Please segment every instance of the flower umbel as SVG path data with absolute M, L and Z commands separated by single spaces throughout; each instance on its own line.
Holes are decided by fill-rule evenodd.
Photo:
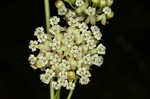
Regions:
M 43 27 L 39 27 L 35 29 L 34 36 L 38 39 L 34 40 L 31 40 L 29 44 L 29 48 L 32 52 L 28 59 L 31 67 L 42 71 L 42 73 L 40 76 L 40 80 L 44 83 L 50 85 L 50 93 L 51 99 L 60 99 L 60 89 L 63 87 L 70 91 L 68 95 L 67 99 L 71 99 L 71 97 L 77 81 L 82 85 L 86 85 L 90 83 L 90 78 L 92 75 L 90 72 L 92 67 L 95 66 L 101 67 L 104 60 L 102 56 L 106 54 L 106 48 L 100 40 L 102 40 L 102 35 L 100 27 L 95 24 L 100 21 L 102 25 L 106 25 L 108 23 L 108 19 L 110 19 L 114 16 L 114 12 L 112 11 L 111 7 L 113 3 L 113 0 L 55 0 L 55 5 L 57 9 L 58 16 L 54 16 L 50 18 L 50 9 L 49 0 L 44 0 L 45 10 L 46 28 L 45 32 Z M 63 19 L 63 24 L 60 24 L 62 19 Z M 68 5 L 65 4 L 68 3 Z
M 38 68 L 45 71 L 45 73 L 41 75 L 41 81 L 47 84 L 49 83 L 51 79 L 55 79 L 53 82 L 53 88 L 57 90 L 61 88 L 62 87 L 66 87 L 66 89 L 68 89 L 73 90 L 75 86 L 75 79 L 79 78 L 79 82 L 83 85 L 89 84 L 91 75 L 90 72 L 90 68 L 92 64 L 96 65 L 101 66 L 103 62 L 103 57 L 98 55 L 104 55 L 105 53 L 105 47 L 101 44 L 97 46 L 97 42 L 101 39 L 102 35 L 98 26 L 91 26 L 89 31 L 89 29 L 86 23 L 78 21 L 79 25 L 74 27 L 73 28 L 71 24 L 69 27 L 61 27 L 58 23 L 61 19 L 55 16 L 51 18 L 50 19 L 51 29 L 49 30 L 50 32 L 49 34 L 45 34 L 43 28 L 37 28 L 35 32 L 35 36 L 37 36 L 37 38 L 42 35 L 46 35 L 47 36 L 40 41 L 32 41 L 31 39 L 30 47 L 32 51 L 34 51 L 39 48 L 40 52 L 37 56 L 31 55 L 29 58 L 30 64 L 37 68 Z M 95 53 L 90 53 L 94 50 L 96 50 Z M 52 37 L 49 40 L 48 37 Z M 37 47 L 40 46 L 42 47 Z

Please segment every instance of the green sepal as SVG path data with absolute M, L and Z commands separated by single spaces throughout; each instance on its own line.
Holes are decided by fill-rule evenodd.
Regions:
M 114 2 L 114 0 L 106 0 L 107 6 L 112 6 L 112 5 Z
M 93 26 L 94 25 L 96 24 L 96 20 L 95 16 L 92 15 L 88 17 L 90 17 L 90 22 Z
M 106 25 L 107 21 L 107 17 L 106 14 L 103 14 L 102 19 L 101 21 L 102 25 Z
M 110 19 L 114 17 L 114 12 L 112 11 L 110 15 L 107 15 L 107 19 Z
M 90 19 L 89 15 L 85 21 L 88 25 L 90 21 Z
M 96 19 L 97 22 L 102 20 L 103 15 L 98 15 L 97 14 Z
M 100 22 L 104 25 L 106 25 L 107 18 L 106 14 L 101 14 L 103 15 L 98 15 L 96 18 L 97 23 L 99 21 L 102 21 Z
M 63 1 L 61 0 L 56 0 L 55 5 L 57 8 L 60 8 L 65 5 Z

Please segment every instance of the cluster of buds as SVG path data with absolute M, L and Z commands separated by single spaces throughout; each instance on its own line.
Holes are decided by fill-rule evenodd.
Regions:
M 98 23 L 99 21 L 103 24 L 101 25 L 105 25 L 107 24 L 107 20 L 113 18 L 114 14 L 114 13 L 111 8 L 112 5 L 114 1 L 112 0 L 56 0 L 55 4 L 58 9 L 58 15 L 63 16 L 68 20 L 68 16 L 70 18 L 71 15 L 75 16 L 75 15 L 77 16 L 72 18 L 81 17 L 79 18 L 83 20 L 81 21 L 85 21 L 87 24 L 91 23 L 89 24 L 95 25 L 97 21 Z M 72 8 L 67 8 L 65 5 L 65 1 L 66 2 L 71 5 L 69 6 Z M 70 13 L 71 12 L 73 13 Z
M 50 22 L 51 28 L 50 28 L 48 33 L 45 33 L 44 29 L 45 28 L 41 27 L 36 28 L 34 35 L 35 36 L 37 37 L 37 40 L 31 40 L 30 43 L 29 47 L 32 51 L 33 52 L 39 52 L 38 55 L 31 54 L 29 57 L 29 61 L 33 69 L 39 69 L 43 71 L 43 74 L 41 74 L 40 78 L 43 83 L 48 84 L 52 81 L 52 85 L 55 90 L 57 90 L 61 88 L 61 87 L 65 87 L 68 90 L 73 90 L 75 87 L 75 83 L 78 79 L 81 85 L 87 85 L 90 81 L 91 74 L 90 71 L 91 66 L 95 65 L 100 67 L 101 66 L 103 62 L 103 57 L 100 55 L 104 55 L 105 53 L 106 48 L 105 47 L 100 41 L 102 37 L 102 34 L 99 27 L 95 25 L 91 25 L 91 27 L 88 26 L 87 23 L 82 20 L 81 16 L 77 16 L 75 12 L 71 10 L 61 9 L 57 9 L 59 10 L 59 14 L 63 15 L 66 14 L 66 19 L 68 23 L 68 25 L 64 26 L 59 25 L 60 20 L 61 19 L 56 16 L 54 16 L 50 18 Z M 81 3 L 81 0 L 76 0 L 78 2 L 74 3 L 78 6 L 81 7 L 80 3 L 77 3 L 80 1 Z M 60 4 L 56 6 L 60 6 L 62 4 Z M 64 12 L 67 11 L 69 12 Z

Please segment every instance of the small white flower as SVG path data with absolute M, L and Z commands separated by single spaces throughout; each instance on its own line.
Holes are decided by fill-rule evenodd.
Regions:
M 50 33 L 54 35 L 55 34 L 60 32 L 62 28 L 62 27 L 58 25 L 53 25 L 55 26 L 52 26 L 49 30 Z
M 39 42 L 41 43 L 46 41 L 48 37 L 47 36 L 47 35 L 43 33 L 44 34 L 42 34 L 38 36 L 37 35 L 38 41 Z
M 86 68 L 82 67 L 83 68 L 79 68 L 76 72 L 76 74 L 82 77 L 87 77 L 85 78 L 90 77 L 91 77 L 91 74 L 90 73 Z
M 99 54 L 105 55 L 106 51 L 105 53 L 106 48 L 103 44 L 99 44 L 96 50 L 98 51 L 98 55 Z
M 76 0 L 75 5 L 78 7 L 82 6 L 84 3 L 84 1 L 82 0 Z
M 60 49 L 61 43 L 59 40 L 53 39 L 52 43 L 50 43 L 50 48 L 51 46 L 52 50 L 55 50 Z
M 84 39 L 85 40 L 87 41 L 91 40 L 92 36 L 92 35 L 91 31 L 85 31 L 87 30 L 83 31 L 81 35 Z
M 55 76 L 55 72 L 51 69 L 46 69 L 46 74 L 49 75 L 50 79 L 54 77 Z
M 89 8 L 85 10 L 86 14 L 88 14 L 90 16 L 91 15 L 95 15 L 96 13 L 96 8 L 89 7 Z
M 96 54 L 92 56 L 92 62 L 95 66 L 96 65 L 100 67 L 103 63 L 103 57 L 102 56 L 98 56 L 98 54 Z
M 57 16 L 53 16 L 55 17 L 50 18 L 50 23 L 53 27 L 53 25 L 57 25 L 60 21 L 60 17 L 59 19 Z
M 43 32 L 44 34 L 44 28 L 43 27 L 40 27 L 36 28 L 34 35 L 34 36 L 38 36 L 42 34 Z
M 57 90 L 61 88 L 61 84 L 55 81 L 52 81 L 52 87 L 56 90 Z
M 94 36 L 96 40 L 101 40 L 102 36 L 101 32 L 93 32 Z
M 100 28 L 98 26 L 94 25 L 95 26 L 91 26 L 92 33 L 93 32 L 100 32 Z
M 70 52 L 75 58 L 80 55 L 82 55 L 80 53 L 82 49 L 81 50 L 81 46 L 80 48 L 77 46 L 73 46 L 70 51 Z
M 103 11 L 106 15 L 110 15 L 112 12 L 111 8 L 107 7 L 105 7 L 104 6 Z
M 60 78 L 59 77 L 58 82 L 59 84 L 64 87 L 67 87 L 68 83 L 68 81 Z
M 71 82 L 69 82 L 66 88 L 68 90 L 74 90 L 75 86 L 75 83 Z
M 50 78 L 48 74 L 41 74 L 40 77 L 41 81 L 46 84 L 49 84 L 50 80 Z
M 50 63 L 51 65 L 55 65 L 59 63 L 60 61 L 61 63 L 61 58 L 56 54 L 54 54 L 54 55 L 50 57 Z
M 76 16 L 76 13 L 73 11 L 71 10 L 70 9 L 66 15 L 66 18 L 69 18 L 67 19 L 72 18 Z
M 28 59 L 31 65 L 34 65 L 36 62 L 37 58 L 32 54 L 31 54 Z
M 29 66 L 35 70 L 38 68 L 34 65 L 31 65 Z
M 92 65 L 91 64 L 92 61 L 91 60 L 91 55 L 89 54 L 83 57 L 84 62 L 83 60 L 83 63 L 86 64 Z
M 39 63 L 41 67 L 45 67 L 46 66 L 48 62 L 47 58 L 43 56 L 39 56 L 38 63 L 38 65 Z
M 82 85 L 87 85 L 90 81 L 88 77 L 81 77 L 79 81 Z
M 31 40 L 30 42 L 29 49 L 33 50 L 32 51 L 32 52 L 36 51 L 38 43 L 39 42 Z
M 31 55 L 30 55 L 28 59 L 31 65 L 30 65 L 33 69 L 37 69 L 37 66 L 36 68 L 35 64 L 37 60 L 37 59 L 33 54 Z
M 38 42 L 42 43 L 43 42 L 47 39 L 47 36 L 44 32 L 44 28 L 42 27 L 38 27 L 40 28 L 37 28 L 34 34 L 34 37 L 35 35 L 38 39 Z
M 88 40 L 87 41 L 87 45 L 90 50 L 91 50 L 96 47 L 95 41 L 92 39 Z
M 69 29 L 68 33 L 65 33 L 64 35 L 66 44 L 67 43 L 69 43 L 73 41 L 74 40 L 74 36 L 71 29 L 70 31 Z
M 58 15 L 65 15 L 67 12 L 67 8 L 64 6 L 63 6 L 59 8 L 58 11 Z
M 71 27 L 75 27 L 79 25 L 79 21 L 78 18 L 74 18 L 70 17 L 68 20 L 68 25 L 73 26 Z
M 69 70 L 70 69 L 70 65 L 68 61 L 64 59 L 63 59 L 61 63 L 59 65 L 62 71 Z
M 79 24 L 79 28 L 81 32 L 86 31 L 87 31 L 88 27 L 86 23 L 82 22 L 84 23 Z
M 62 71 L 58 74 L 59 78 L 63 79 L 67 79 L 67 72 L 63 71 Z

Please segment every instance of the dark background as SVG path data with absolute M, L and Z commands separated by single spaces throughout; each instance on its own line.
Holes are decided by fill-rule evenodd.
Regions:
M 117 15 L 110 22 L 110 24 L 104 27 L 100 27 L 103 33 L 103 42 L 107 47 L 107 55 L 105 55 L 105 62 L 101 68 L 94 67 L 92 73 L 93 76 L 89 85 L 85 86 L 77 85 L 76 89 L 72 99 L 150 99 L 149 94 L 150 94 L 149 83 L 149 73 L 150 68 L 149 57 L 149 34 L 150 26 L 149 24 L 150 12 L 148 0 L 116 0 L 113 9 Z M 30 51 L 28 48 L 29 41 L 34 38 L 33 35 L 34 29 L 39 26 L 43 26 L 45 23 L 44 17 L 43 0 L 3 0 L 4 2 L 1 1 L 0 21 L 1 25 L 0 30 L 0 99 L 49 99 L 49 87 L 41 82 L 39 78 L 39 71 L 34 71 L 29 65 L 27 60 L 30 53 Z M 52 10 L 51 8 L 52 15 L 56 14 L 54 6 Z M 61 95 L 64 96 L 67 94 L 66 93 Z M 51 0 L 54 4 L 54 0 Z

